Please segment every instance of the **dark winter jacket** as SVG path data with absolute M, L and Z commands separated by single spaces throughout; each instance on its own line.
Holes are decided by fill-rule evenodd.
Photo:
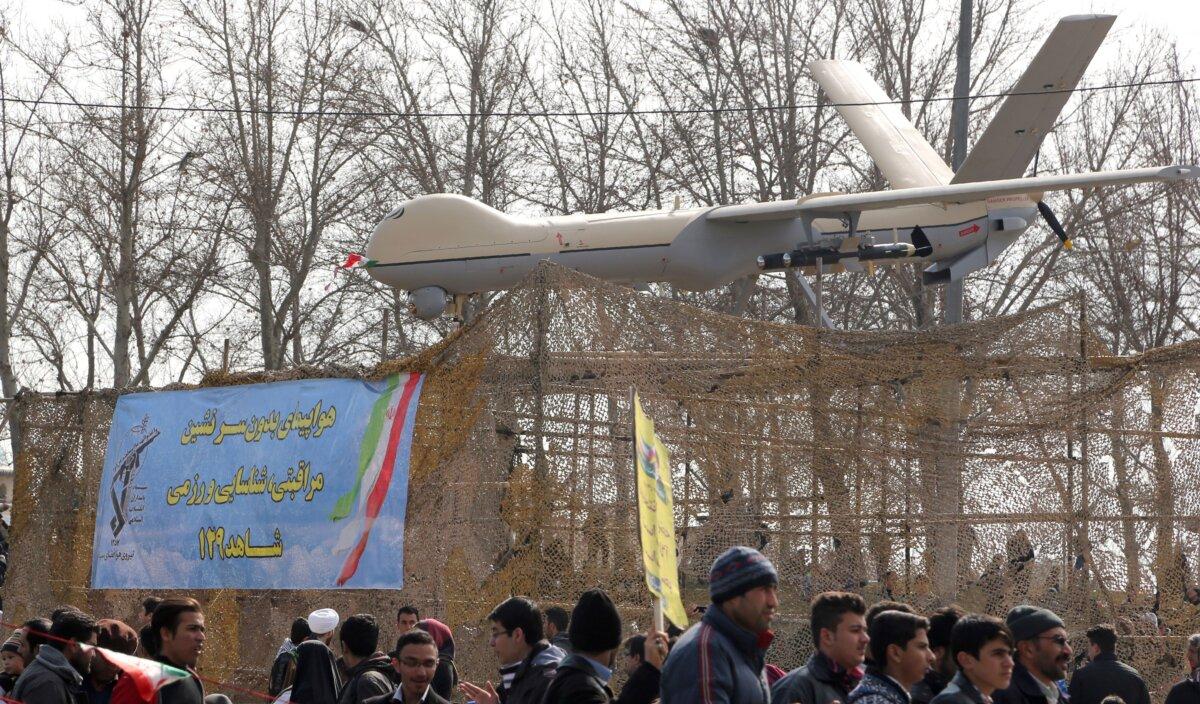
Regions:
M 9 697 L 27 704 L 88 704 L 82 688 L 83 677 L 73 667 L 60 650 L 48 645 L 44 645 L 39 648 L 38 654 L 18 679 Z
M 661 673 L 659 669 L 648 663 L 643 662 L 628 679 L 616 700 L 616 704 L 650 704 L 660 697 Z
M 362 704 L 366 699 L 395 691 L 391 679 L 392 669 L 388 655 L 377 652 L 348 670 L 346 681 L 339 691 L 337 704 Z
M 1166 697 L 1165 704 L 1200 704 L 1200 670 L 1182 681 L 1173 686 Z
M 771 700 L 765 673 L 765 652 L 772 638 L 772 633 L 755 634 L 735 624 L 718 605 L 707 609 L 701 621 L 683 634 L 667 658 L 661 676 L 662 704 L 769 704 Z
M 175 664 L 161 655 L 155 660 L 179 669 L 186 669 L 192 676 L 178 680 L 164 686 L 158 691 L 158 704 L 204 704 L 204 686 L 193 669 Z
M 1018 662 L 1014 668 L 1009 687 L 1003 690 L 998 690 L 993 693 L 993 704 L 1048 704 L 1047 698 L 1040 686 L 1024 665 Z M 1064 697 L 1060 697 L 1060 704 L 1063 704 Z
M 564 652 L 543 639 L 536 644 L 515 673 L 511 686 L 501 693 L 501 703 L 506 704 L 540 704 L 546 691 L 556 674 L 558 666 L 565 656 Z
M 402 695 L 400 689 L 398 688 L 393 692 L 372 697 L 364 701 L 363 704 L 402 704 Z M 441 697 L 431 686 L 428 690 L 421 704 L 450 704 L 448 699 Z
M 267 693 L 276 697 L 284 690 L 292 686 L 294 681 L 298 652 L 298 648 L 292 648 L 278 653 L 271 669 Z
M 931 704 L 985 704 L 982 693 L 975 687 L 963 673 L 959 672 L 943 690 L 933 699 Z
M 825 655 L 818 652 L 813 654 L 805 665 L 792 671 L 776 682 L 771 689 L 771 700 L 773 704 L 830 704 L 835 701 L 845 703 L 851 690 L 855 687 L 862 676 L 861 670 L 846 671 L 835 666 Z
M 913 704 L 930 704 L 933 698 L 947 686 L 949 679 L 936 670 L 929 670 L 926 674 L 924 678 L 913 686 L 912 690 L 909 694 Z
M 1072 704 L 1099 704 L 1108 695 L 1119 695 L 1126 704 L 1151 704 L 1147 685 L 1135 669 L 1117 660 L 1115 654 L 1100 654 L 1090 663 L 1077 671 L 1071 679 L 1068 691 Z
M 896 681 L 874 668 L 869 668 L 857 687 L 851 692 L 845 704 L 910 704 L 911 700 L 910 695 Z
M 541 704 L 613 704 L 613 693 L 591 662 L 576 653 L 567 656 L 559 663 L 555 677 L 544 694 Z

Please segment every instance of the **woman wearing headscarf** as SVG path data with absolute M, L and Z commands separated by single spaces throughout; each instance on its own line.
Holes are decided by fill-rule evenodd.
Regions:
M 300 644 L 296 649 L 297 657 L 294 680 L 290 693 L 290 701 L 296 704 L 336 704 L 338 691 L 341 683 L 337 673 L 334 654 L 327 645 L 318 640 L 309 640 Z
M 438 665 L 433 679 L 430 685 L 434 692 L 448 701 L 458 684 L 458 677 L 454 661 L 454 653 L 455 649 L 453 637 L 450 628 L 438 620 L 430 618 L 418 622 L 415 627 L 428 633 L 433 639 L 438 649 Z

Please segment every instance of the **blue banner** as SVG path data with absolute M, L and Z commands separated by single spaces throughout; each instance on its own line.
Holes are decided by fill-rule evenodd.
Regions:
M 326 379 L 125 395 L 118 399 L 110 431 L 97 509 L 91 587 L 101 589 L 254 589 L 403 588 L 404 533 L 411 445 L 423 375 L 398 374 L 377 382 Z

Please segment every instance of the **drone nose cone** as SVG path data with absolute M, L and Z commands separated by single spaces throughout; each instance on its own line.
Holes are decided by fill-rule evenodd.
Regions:
M 375 227 L 366 251 L 368 257 L 382 263 L 397 262 L 418 259 L 436 259 L 441 251 L 485 246 L 497 242 L 513 224 L 507 216 L 480 202 L 454 194 L 432 194 L 417 197 L 399 204 L 385 215 Z

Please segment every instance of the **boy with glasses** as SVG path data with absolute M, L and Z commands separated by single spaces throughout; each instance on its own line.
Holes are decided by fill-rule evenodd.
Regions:
M 995 693 L 995 704 L 1058 704 L 1061 693 L 1056 682 L 1064 678 L 1073 652 L 1062 620 L 1050 610 L 1023 604 L 1010 610 L 1006 618 L 1006 623 L 1016 644 L 1017 660 L 1009 687 Z
M 488 617 L 491 622 L 491 646 L 500 664 L 500 687 L 498 691 L 490 681 L 486 683 L 486 689 L 467 682 L 460 683 L 460 689 L 479 704 L 539 704 L 556 673 L 558 665 L 565 656 L 564 652 L 544 639 L 542 613 L 532 601 L 524 597 L 512 597 L 498 605 Z

